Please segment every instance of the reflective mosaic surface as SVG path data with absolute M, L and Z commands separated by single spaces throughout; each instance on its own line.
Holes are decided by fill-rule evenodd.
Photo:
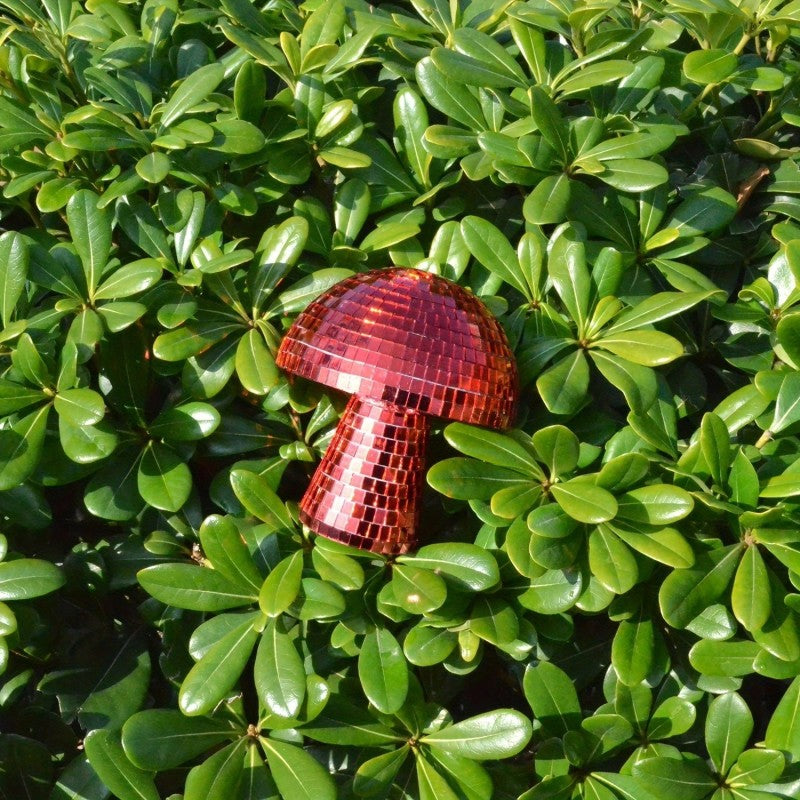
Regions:
M 512 421 L 517 391 L 517 372 L 504 332 L 479 299 L 449 281 L 418 270 L 393 268 L 355 275 L 338 284 L 313 303 L 298 318 L 283 341 L 278 354 L 278 364 L 286 370 L 335 389 L 419 410 L 431 415 L 490 427 L 505 427 Z
M 403 553 L 415 546 L 419 504 L 424 482 L 424 456 L 429 424 L 424 414 L 352 396 L 332 441 L 301 502 L 301 520 L 317 532 L 349 545 L 387 554 Z
M 301 503 L 302 520 L 314 531 L 351 545 L 384 553 L 402 553 L 416 546 L 418 504 L 424 480 L 424 453 L 429 415 L 502 429 L 513 421 L 518 388 L 516 366 L 502 328 L 478 299 L 450 281 L 416 270 L 394 268 L 355 275 L 338 284 L 314 302 L 299 316 L 281 344 L 276 363 L 287 371 L 353 395 L 333 439 Z

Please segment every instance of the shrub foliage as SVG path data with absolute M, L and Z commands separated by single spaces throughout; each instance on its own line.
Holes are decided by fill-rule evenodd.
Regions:
M 253 800 L 369 797 L 415 800 L 755 800 L 800 797 L 800 173 L 798 166 L 800 4 L 794 0 L 413 0 L 370 5 L 362 0 L 144 0 L 0 0 L 0 515 L 0 798 L 37 800 Z M 297 523 L 297 502 L 343 408 L 342 398 L 279 374 L 273 356 L 284 330 L 313 297 L 353 272 L 392 264 L 436 271 L 480 295 L 506 328 L 522 374 L 522 403 L 516 429 L 505 433 L 440 424 L 432 440 L 421 550 L 395 559 L 376 557 L 315 537 Z

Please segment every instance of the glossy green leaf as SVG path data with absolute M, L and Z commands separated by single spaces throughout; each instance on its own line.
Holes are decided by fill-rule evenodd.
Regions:
M 272 776 L 282 796 L 306 800 L 336 800 L 337 794 L 333 780 L 325 769 L 310 755 L 301 748 L 275 739 L 262 737 L 260 741 L 265 752 Z
M 179 696 L 179 705 L 182 712 L 189 716 L 208 714 L 230 692 L 244 669 L 258 637 L 251 620 L 247 620 L 224 636 L 194 665 L 185 678 L 181 686 Z
M 698 50 L 690 53 L 685 57 L 683 64 L 683 72 L 690 81 L 701 84 L 713 84 L 720 83 L 732 75 L 737 66 L 738 60 L 736 54 L 723 50 Z
M 673 571 L 662 584 L 659 591 L 659 603 L 663 617 L 672 627 L 683 628 L 706 607 L 717 600 L 729 585 L 737 566 L 741 553 L 740 548 L 734 545 L 705 554 L 697 559 L 693 567 Z
M 578 479 L 573 479 L 562 483 L 553 484 L 550 489 L 554 499 L 569 516 L 579 522 L 590 523 L 600 523 L 611 519 L 617 514 L 618 506 L 614 496 L 606 490 L 586 481 Z
M 228 722 L 217 721 L 204 717 L 188 717 L 177 710 L 151 709 L 136 713 L 127 720 L 122 730 L 122 743 L 125 753 L 132 763 L 141 768 L 157 771 L 175 767 L 235 736 L 236 732 Z
M 753 718 L 747 705 L 740 695 L 734 692 L 728 692 L 717 697 L 710 703 L 706 721 L 705 736 L 709 754 L 715 767 L 720 774 L 726 774 L 739 756 L 744 750 L 753 731 Z
M 483 760 L 508 758 L 520 752 L 528 742 L 532 733 L 530 721 L 519 712 L 508 709 L 501 709 L 469 718 L 422 737 L 421 741 L 431 747 L 438 748 L 454 755 L 459 755 L 470 759 Z
M 276 617 L 288 609 L 300 593 L 303 562 L 302 552 L 296 551 L 291 556 L 287 556 L 274 567 L 262 584 L 258 597 L 259 606 L 264 613 L 271 617 Z
M 99 197 L 91 191 L 80 190 L 74 193 L 67 204 L 67 219 L 74 246 L 82 263 L 84 276 L 89 295 L 93 295 L 110 254 L 112 243 L 111 217 L 107 211 L 98 207 Z
M 358 676 L 365 694 L 370 702 L 382 713 L 390 714 L 399 710 L 405 700 L 408 690 L 408 671 L 401 647 L 389 630 L 379 628 L 365 636 L 358 658 Z
M 524 674 L 523 687 L 525 696 L 533 711 L 534 718 L 538 720 L 549 734 L 561 736 L 579 726 L 581 717 L 580 706 L 575 688 L 572 681 L 559 667 L 549 662 L 542 661 L 535 666 L 528 666 Z
M 220 573 L 215 570 L 187 564 L 174 563 L 150 566 L 140 571 L 137 576 L 143 588 L 150 594 L 166 604 L 197 611 L 216 611 L 248 605 L 256 601 L 255 593 L 242 592 Z
M 769 617 L 771 610 L 771 600 L 770 593 L 764 589 L 769 586 L 769 579 L 766 566 L 757 546 L 750 546 L 745 551 L 734 578 L 731 596 L 731 607 L 734 614 L 741 624 L 748 630 L 756 630 L 762 628 Z
M 153 773 L 141 769 L 133 765 L 127 758 L 120 742 L 119 733 L 105 729 L 99 729 L 91 732 L 84 741 L 86 754 L 92 767 L 106 786 L 121 800 L 160 800 L 160 795 L 153 780 Z
M 460 588 L 476 592 L 488 590 L 496 586 L 500 579 L 497 562 L 492 554 L 483 548 L 473 544 L 452 542 L 445 544 L 434 544 L 422 546 L 413 556 L 400 556 L 397 561 L 429 569 L 444 577 L 446 581 Z
M 50 593 L 60 588 L 65 582 L 64 574 L 59 568 L 50 562 L 40 559 L 21 558 L 0 563 L 0 600 L 4 601 L 29 599 Z
M 589 369 L 584 352 L 577 350 L 556 362 L 553 366 L 544 372 L 536 381 L 536 387 L 546 407 L 554 414 L 571 414 L 577 411 L 584 400 L 589 386 Z
M 254 678 L 259 698 L 269 712 L 281 717 L 292 718 L 298 714 L 306 693 L 306 675 L 301 658 L 290 636 L 279 630 L 277 622 L 270 622 L 264 630 L 258 647 L 254 669 Z
M 192 478 L 189 468 L 172 448 L 155 442 L 150 442 L 143 452 L 138 468 L 137 485 L 143 499 L 156 508 L 168 511 L 177 511 L 188 499 L 192 485 Z

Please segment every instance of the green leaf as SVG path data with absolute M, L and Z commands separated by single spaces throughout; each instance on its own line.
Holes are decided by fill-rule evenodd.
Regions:
M 471 610 L 469 620 L 469 629 L 480 638 L 496 646 L 508 645 L 515 640 L 519 634 L 519 622 L 516 612 L 507 602 L 497 597 L 479 597 L 475 601 Z
M 579 522 L 595 524 L 612 519 L 617 513 L 617 502 L 611 493 L 582 479 L 574 479 L 561 483 L 553 484 L 550 488 L 553 498 L 569 516 Z
M 159 152 L 149 153 L 138 160 L 135 166 L 136 173 L 145 181 L 152 184 L 159 184 L 164 181 L 171 169 L 171 162 L 169 158 L 166 154 Z
M 293 216 L 276 226 L 271 227 L 262 237 L 259 247 L 258 261 L 250 270 L 248 276 L 253 307 L 254 311 L 258 312 L 269 297 L 297 262 L 305 246 L 309 236 L 309 224 L 303 217 Z
M 785 766 L 785 759 L 784 754 L 776 750 L 758 749 L 750 749 L 741 754 L 728 775 L 728 782 L 731 787 L 739 787 L 757 784 L 766 784 L 771 783 L 777 779 L 783 771 Z
M 753 641 L 716 641 L 708 639 L 703 639 L 695 644 L 690 651 L 689 655 L 692 666 L 704 675 L 735 677 L 744 676 L 752 673 L 754 660 L 761 651 L 761 647 Z
M 647 297 L 632 307 L 625 310 L 617 317 L 613 325 L 606 329 L 606 333 L 614 333 L 643 327 L 684 312 L 706 299 L 713 293 L 707 292 L 660 292 Z
M 432 157 L 425 150 L 423 146 L 423 137 L 428 125 L 428 115 L 426 106 L 417 93 L 408 86 L 402 86 L 396 94 L 393 106 L 395 135 L 401 144 L 401 151 L 410 170 L 419 184 L 426 188 L 430 186 L 429 173 Z
M 460 228 L 463 240 L 473 257 L 491 272 L 527 297 L 528 290 L 520 269 L 517 254 L 505 235 L 494 225 L 481 217 L 467 216 L 462 220 Z
M 208 403 L 196 402 L 187 402 L 164 411 L 149 425 L 149 431 L 152 436 L 175 442 L 184 441 L 195 441 L 211 435 L 219 426 L 221 419 L 219 411 Z
M 23 237 L 19 233 L 8 231 L 0 235 L 0 320 L 6 328 L 10 323 L 18 302 L 22 294 L 28 274 L 29 262 L 29 250 Z
M 785 751 L 791 754 L 794 759 L 800 758 L 800 677 L 796 677 L 785 692 L 771 716 L 764 739 L 764 745 L 775 750 Z
M 53 788 L 50 800 L 104 800 L 108 795 L 108 790 L 89 763 L 85 755 L 74 758 L 60 775 Z
M 639 193 L 648 191 L 668 182 L 669 175 L 666 169 L 659 164 L 641 159 L 619 159 L 602 162 L 603 171 L 598 173 L 596 177 L 614 188 L 624 192 Z
M 236 496 L 249 513 L 266 523 L 276 530 L 292 530 L 294 525 L 283 503 L 264 476 L 246 469 L 233 469 L 230 475 L 230 482 Z
M 683 72 L 687 79 L 698 84 L 716 84 L 722 82 L 731 76 L 738 66 L 738 59 L 737 55 L 726 50 L 695 50 L 685 56 L 683 64 Z
M 632 618 L 621 621 L 613 640 L 611 654 L 612 663 L 619 679 L 624 685 L 632 687 L 641 683 L 650 672 L 655 658 L 655 629 L 652 618 L 646 614 L 642 607 Z
M 73 194 L 67 204 L 67 220 L 73 243 L 81 261 L 89 297 L 93 297 L 99 279 L 108 260 L 112 244 L 111 215 L 105 210 L 98 207 L 99 197 L 91 191 L 82 189 Z
M 116 270 L 101 283 L 94 295 L 96 300 L 105 299 L 115 299 L 129 297 L 144 291 L 158 283 L 163 271 L 160 263 L 154 259 L 140 259 Z
M 151 441 L 142 452 L 137 475 L 137 485 L 142 498 L 153 507 L 167 511 L 176 511 L 182 507 L 188 498 L 192 487 L 192 479 L 190 470 L 173 449 L 165 445 Z
M 217 745 L 237 735 L 230 723 L 203 717 L 187 717 L 178 710 L 152 709 L 136 713 L 127 720 L 122 729 L 122 745 L 127 756 L 136 767 L 158 771 L 174 768 L 190 760 Z
M 399 710 L 405 701 L 408 690 L 408 670 L 402 649 L 391 632 L 383 628 L 379 628 L 365 636 L 358 658 L 358 673 L 362 688 L 369 701 L 382 713 L 391 714 Z
M 37 466 L 41 455 L 44 442 L 50 404 L 48 404 L 21 418 L 9 428 L 0 431 L 0 491 L 12 489 L 24 482 Z
M 218 611 L 253 604 L 257 597 L 251 593 L 242 592 L 222 575 L 215 570 L 187 564 L 173 563 L 171 564 L 159 564 L 145 568 L 138 573 L 137 577 L 143 588 L 151 595 L 165 604 L 196 611 Z
M 410 749 L 407 745 L 400 748 L 378 755 L 363 762 L 358 768 L 355 774 L 353 784 L 353 790 L 358 797 L 372 797 L 388 792 L 397 774 L 409 755 Z
M 502 88 L 526 85 L 527 80 L 516 62 L 499 43 L 485 33 L 469 28 L 458 28 L 454 36 L 455 51 L 443 48 L 436 48 L 432 51 L 431 56 L 436 66 L 452 80 L 476 86 Z
M 562 96 L 585 93 L 589 90 L 621 79 L 631 74 L 634 65 L 624 60 L 608 60 L 586 65 L 558 84 L 558 93 Z
M 447 587 L 443 579 L 428 569 L 422 569 L 410 564 L 396 566 L 393 570 L 392 577 L 392 584 L 394 596 L 398 604 L 407 611 L 414 614 L 423 614 L 432 612 L 443 604 L 447 595 Z
M 699 765 L 679 758 L 657 757 L 638 762 L 633 769 L 633 775 L 650 791 L 658 797 L 679 797 L 683 800 L 701 800 L 710 794 L 716 787 L 716 783 L 711 774 Z
M 526 746 L 532 735 L 532 728 L 529 719 L 517 711 L 509 709 L 499 709 L 475 716 L 446 727 L 420 738 L 423 743 L 451 754 L 477 760 L 487 760 L 508 758 L 518 753 Z
M 196 716 L 210 713 L 231 691 L 242 673 L 258 638 L 258 633 L 248 616 L 245 621 L 225 635 L 205 653 L 201 659 L 192 668 L 184 679 L 179 692 L 179 705 L 182 712 L 188 716 Z
M 330 268 L 328 269 L 320 269 L 300 280 L 291 287 L 279 295 L 267 310 L 267 315 L 289 314 L 301 311 L 319 295 L 352 274 L 351 270 L 339 268 Z
M 567 164 L 570 155 L 569 132 L 568 126 L 552 99 L 539 87 L 533 87 L 529 90 L 531 114 L 539 132 L 547 143 L 559 156 L 562 163 Z
M 695 506 L 691 495 L 681 488 L 668 484 L 652 484 L 631 490 L 618 498 L 618 514 L 620 518 L 634 522 L 655 525 L 668 525 L 678 521 L 689 515 Z
M 728 224 L 736 213 L 738 207 L 735 198 L 729 193 L 718 187 L 706 188 L 692 195 L 680 203 L 663 226 L 676 229 L 680 238 L 695 236 L 714 231 Z
M 478 427 L 456 422 L 448 425 L 444 431 L 444 435 L 449 444 L 466 455 L 499 466 L 514 469 L 524 475 L 540 475 L 541 471 L 534 457 L 529 450 L 513 438 L 504 434 Z
M 494 493 L 512 483 L 521 483 L 519 472 L 467 458 L 450 458 L 437 463 L 427 472 L 427 480 L 431 487 L 448 497 L 465 500 L 489 500 Z
M 569 207 L 571 196 L 571 179 L 564 173 L 559 173 L 547 176 L 537 183 L 532 192 L 527 196 L 523 205 L 523 213 L 526 221 L 534 225 L 557 224 L 565 221 Z
M 492 554 L 482 547 L 473 544 L 456 542 L 422 546 L 414 555 L 401 556 L 396 559 L 401 564 L 405 563 L 431 570 L 459 588 L 476 592 L 485 591 L 494 587 L 499 583 L 500 575 L 497 563 Z
M 773 433 L 777 433 L 796 422 L 800 421 L 800 373 L 792 371 L 786 374 L 782 382 L 776 399 L 774 416 L 769 428 Z
M 243 777 L 244 769 L 243 759 L 247 745 L 246 738 L 241 738 L 236 742 L 231 744 L 214 753 L 201 764 L 192 768 L 187 775 L 184 794 L 184 800 L 203 800 L 210 797 L 231 797 L 238 787 Z
M 652 740 L 665 739 L 685 733 L 692 727 L 696 718 L 696 710 L 694 705 L 684 698 L 672 696 L 663 701 L 652 713 L 647 729 L 648 735 Z
M 729 585 L 741 555 L 741 549 L 737 544 L 710 552 L 698 557 L 693 568 L 674 570 L 662 584 L 659 591 L 659 602 L 662 614 L 668 624 L 676 628 L 684 628 L 704 609 L 718 599 Z
M 276 617 L 288 609 L 300 593 L 303 562 L 302 551 L 297 551 L 279 562 L 266 578 L 260 590 L 258 598 L 260 609 L 270 617 Z
M 21 558 L 0 563 L 0 601 L 19 600 L 24 600 L 44 595 L 59 589 L 65 582 L 64 574 L 57 566 L 48 561 L 39 559 Z
M 13 413 L 45 399 L 47 395 L 39 389 L 34 389 L 8 380 L 0 379 L 0 414 L 7 415 Z
M 271 773 L 282 797 L 300 800 L 336 800 L 337 792 L 332 779 L 328 773 L 313 757 L 297 746 L 269 738 L 260 737 L 260 741 L 265 752 Z
M 769 585 L 769 578 L 766 567 L 758 547 L 751 546 L 746 549 L 735 575 L 731 597 L 731 607 L 736 618 L 748 631 L 756 630 L 763 627 L 770 615 L 771 609 L 771 600 L 770 593 L 764 589 Z
M 31 336 L 27 333 L 23 333 L 18 339 L 17 346 L 12 355 L 12 363 L 28 382 L 36 384 L 42 387 L 48 387 L 51 382 L 48 366 L 40 354 Z
M 339 37 L 346 20 L 344 4 L 338 0 L 334 0 L 319 6 L 305 21 L 300 39 L 300 50 L 301 58 L 305 58 L 312 49 L 321 45 L 334 44 Z
M 589 387 L 589 368 L 583 350 L 578 349 L 569 355 L 562 358 L 540 375 L 536 382 L 536 387 L 547 409 L 555 414 L 573 414 L 579 409 L 585 398 Z
M 590 274 L 586 264 L 585 248 L 582 242 L 570 240 L 568 233 L 562 233 L 551 246 L 548 261 L 548 273 L 555 289 L 572 321 L 576 324 L 579 336 L 582 336 L 587 321 L 591 292 Z
M 447 781 L 436 769 L 426 757 L 426 752 L 421 750 L 416 753 L 416 769 L 419 800 L 457 800 L 457 796 Z
M 728 692 L 717 697 L 710 703 L 705 728 L 706 745 L 713 764 L 720 774 L 726 775 L 736 760 L 744 750 L 753 731 L 753 718 L 745 701 L 736 692 Z
M 277 622 L 273 621 L 266 626 L 258 647 L 253 674 L 259 698 L 268 712 L 287 718 L 297 717 L 306 694 L 306 675 L 301 658 L 290 636 L 279 630 Z
M 120 733 L 106 729 L 99 729 L 91 732 L 84 740 L 85 751 L 90 764 L 102 781 L 119 800 L 160 800 L 160 795 L 154 783 L 152 773 L 134 766 L 127 758 L 120 742 Z
M 407 660 L 416 666 L 432 666 L 445 660 L 455 648 L 458 642 L 458 635 L 446 629 L 430 627 L 419 624 L 410 629 L 403 642 L 403 650 Z
M 635 557 L 628 547 L 610 530 L 605 526 L 600 525 L 592 531 L 589 537 L 589 565 L 592 573 L 605 588 L 617 594 L 624 594 L 628 591 L 639 581 L 639 571 Z
M 312 561 L 317 572 L 322 579 L 333 583 L 343 589 L 348 591 L 361 589 L 365 579 L 364 570 L 356 559 L 344 554 L 328 550 L 317 546 L 312 551 Z
M 572 681 L 559 667 L 549 662 L 542 661 L 537 664 L 526 668 L 523 681 L 523 688 L 525 696 L 533 711 L 534 718 L 540 722 L 547 733 L 554 736 L 563 736 L 566 732 L 579 728 L 581 717 L 581 710 L 576 691 Z
M 684 352 L 683 345 L 673 337 L 657 331 L 643 330 L 606 334 L 596 340 L 594 344 L 628 361 L 645 366 L 657 366 L 667 364 L 682 356 Z
M 230 518 L 213 515 L 206 518 L 200 528 L 199 533 L 200 542 L 205 556 L 211 563 L 213 568 L 244 592 L 259 592 L 262 584 L 262 578 L 240 533 Z
M 225 75 L 225 70 L 223 65 L 219 63 L 212 63 L 201 67 L 182 80 L 170 99 L 161 110 L 160 124 L 164 130 L 170 126 L 188 111 L 207 98 L 217 87 L 222 81 Z
M 571 472 L 578 466 L 580 447 L 580 443 L 577 436 L 565 426 L 559 425 L 552 425 L 536 431 L 531 438 L 533 446 L 540 461 L 548 467 L 549 475 L 551 480 Z
M 274 357 L 265 344 L 264 338 L 260 331 L 254 328 L 247 331 L 240 339 L 236 350 L 235 363 L 237 374 L 242 385 L 247 391 L 257 395 L 264 395 L 279 382 L 280 375 Z
M 54 400 L 54 406 L 59 415 L 75 425 L 82 426 L 94 425 L 102 419 L 105 413 L 105 407 L 102 396 L 89 388 L 71 388 L 57 393 Z
M 486 129 L 486 124 L 478 100 L 466 87 L 450 79 L 439 68 L 429 56 L 417 62 L 415 70 L 418 85 L 422 93 L 431 105 L 452 119 L 477 132 Z
M 310 724 L 302 726 L 304 734 L 317 741 L 329 744 L 360 746 L 380 746 L 395 745 L 404 741 L 403 737 L 378 720 L 364 708 L 363 704 L 355 705 L 351 703 L 341 694 L 333 694 L 324 709 Z

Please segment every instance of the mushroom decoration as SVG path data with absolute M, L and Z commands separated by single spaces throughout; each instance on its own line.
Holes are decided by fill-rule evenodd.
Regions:
M 516 366 L 503 329 L 478 298 L 444 278 L 415 269 L 391 268 L 353 275 L 328 290 L 299 315 L 278 349 L 277 364 L 287 371 L 351 395 L 336 432 L 300 504 L 301 520 L 315 532 L 346 544 L 384 554 L 403 554 L 416 546 L 420 496 L 423 490 L 425 449 L 431 416 L 502 429 L 512 422 L 518 393 Z

